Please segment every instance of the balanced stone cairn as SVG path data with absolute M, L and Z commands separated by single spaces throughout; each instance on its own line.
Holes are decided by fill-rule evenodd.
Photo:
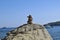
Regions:
M 29 14 L 27 24 L 24 24 L 20 26 L 14 30 L 11 31 L 7 33 L 7 36 L 3 39 L 1 40 L 54 40 L 52 38 L 44 26 L 37 24 L 33 24 L 32 21 L 32 16 L 30 15 Z

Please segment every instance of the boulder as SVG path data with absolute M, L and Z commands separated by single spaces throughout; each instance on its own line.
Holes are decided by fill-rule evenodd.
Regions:
M 7 36 L 3 39 L 1 40 L 54 40 L 52 38 L 44 26 L 37 24 L 33 24 L 32 21 L 32 16 L 30 15 L 29 14 L 27 24 L 24 24 L 20 26 L 14 30 L 11 31 L 7 33 Z
M 52 38 L 44 26 L 36 24 L 25 24 L 19 27 L 14 30 L 13 30 L 8 33 L 7 34 L 7 38 L 6 36 L 4 40 L 54 40 Z

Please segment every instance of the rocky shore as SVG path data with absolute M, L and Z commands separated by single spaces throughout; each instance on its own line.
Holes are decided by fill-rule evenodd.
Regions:
M 54 40 L 52 38 L 44 26 L 37 24 L 32 23 L 32 16 L 30 15 L 29 14 L 27 24 L 24 24 L 20 26 L 14 30 L 11 31 L 7 33 L 7 36 L 3 39 L 1 40 Z

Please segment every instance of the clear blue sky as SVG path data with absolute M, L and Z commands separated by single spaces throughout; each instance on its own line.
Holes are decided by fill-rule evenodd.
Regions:
M 0 0 L 0 27 L 5 27 L 3 26 L 10 27 L 16 27 L 21 25 L 27 23 L 27 17 L 30 13 L 33 17 L 33 23 L 42 24 L 43 24 L 56 21 L 60 21 L 60 0 Z

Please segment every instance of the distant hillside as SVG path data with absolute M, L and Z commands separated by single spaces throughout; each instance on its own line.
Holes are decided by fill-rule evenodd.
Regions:
M 49 25 L 52 26 L 60 26 L 60 21 L 55 21 L 57 22 L 53 22 L 46 24 L 43 25 L 45 26 Z

